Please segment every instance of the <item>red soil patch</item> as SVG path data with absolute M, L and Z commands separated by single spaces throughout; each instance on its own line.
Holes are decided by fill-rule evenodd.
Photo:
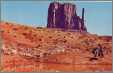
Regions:
M 2 48 L 3 52 L 1 56 L 2 57 L 1 66 L 1 71 L 6 71 L 13 72 L 11 71 L 18 72 L 23 72 L 42 71 L 112 71 L 112 41 L 111 37 L 100 36 L 84 32 L 80 32 L 64 31 L 60 29 L 56 29 L 40 28 L 35 28 L 27 26 L 19 25 L 12 23 L 1 22 L 0 25 L 0 30 L 2 30 L 1 36 L 3 41 Z M 99 60 L 90 61 L 90 58 L 94 56 L 93 55 L 91 52 L 92 48 L 98 47 L 97 46 L 99 43 L 104 49 L 104 57 L 102 58 L 97 59 Z M 45 56 L 39 59 L 36 57 L 42 52 L 38 51 L 40 50 L 46 53 L 47 52 L 49 52 L 49 56 Z M 33 53 L 35 52 L 36 54 Z

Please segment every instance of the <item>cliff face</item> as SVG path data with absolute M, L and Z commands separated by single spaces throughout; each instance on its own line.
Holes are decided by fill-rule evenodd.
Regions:
M 72 29 L 84 31 L 88 31 L 87 30 L 84 24 L 84 20 L 82 19 L 78 16 L 77 17 L 76 10 L 76 6 L 74 4 L 68 3 L 61 4 L 57 2 L 54 2 L 50 4 L 48 11 L 48 20 L 47 27 L 50 28 L 57 28 Z

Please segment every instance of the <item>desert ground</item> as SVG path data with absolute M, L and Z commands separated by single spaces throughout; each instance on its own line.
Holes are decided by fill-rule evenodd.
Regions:
M 64 71 L 89 71 L 93 72 L 100 71 L 112 71 L 112 36 L 106 36 L 108 35 L 102 36 L 96 34 L 92 34 L 88 32 L 83 32 L 72 30 L 65 30 L 54 28 L 35 27 L 25 26 L 24 24 L 20 24 L 8 22 L 0 22 L 0 29 L 1 35 L 0 33 L 1 39 L 2 47 L 0 47 L 1 51 L 1 61 L 0 70 L 3 72 L 24 72 L 43 71 L 47 72 L 52 71 L 59 71 L 57 72 Z M 92 50 L 98 46 L 98 44 L 100 44 L 103 50 L 103 57 L 97 57 L 95 60 Z

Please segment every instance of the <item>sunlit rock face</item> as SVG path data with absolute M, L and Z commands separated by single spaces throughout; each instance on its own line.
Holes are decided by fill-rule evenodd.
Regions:
M 52 2 L 54 3 L 50 3 L 50 5 L 48 9 L 48 16 L 47 27 L 50 28 L 56 28 L 71 29 L 85 31 L 87 31 L 86 26 L 85 28 L 84 21 L 78 16 L 77 15 L 76 10 L 76 6 L 74 4 L 68 3 L 61 4 L 57 2 Z
M 47 27 L 52 28 L 64 28 L 64 15 L 63 11 L 64 13 L 63 9 L 63 5 L 60 4 L 56 2 L 52 3 L 51 3 L 48 10 L 48 22 Z M 62 20 L 61 21 L 61 19 L 62 19 Z

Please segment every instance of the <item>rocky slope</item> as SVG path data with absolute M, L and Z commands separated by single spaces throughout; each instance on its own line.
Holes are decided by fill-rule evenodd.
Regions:
M 112 69 L 112 38 L 113 37 L 109 36 L 109 41 L 107 36 L 100 36 L 93 34 L 88 33 L 86 32 L 82 32 L 71 30 L 65 30 L 54 28 L 36 28 L 18 24 L 6 22 L 0 22 L 0 28 L 1 32 L 2 42 L 3 43 L 1 48 L 2 50 L 2 63 L 1 67 L 3 68 L 2 71 L 51 71 L 51 67 L 52 69 L 52 71 L 111 71 Z M 94 48 L 98 47 L 98 44 L 100 44 L 103 50 L 104 57 L 102 58 L 98 57 L 97 59 L 91 60 L 94 56 L 95 55 L 91 52 Z M 30 67 L 29 68 L 25 68 L 25 66 L 29 66 L 30 64 Z M 20 68 L 18 67 L 19 65 L 24 67 Z M 41 68 L 40 68 L 39 63 L 40 65 L 41 63 Z M 44 64 L 43 66 L 42 64 L 43 62 Z

